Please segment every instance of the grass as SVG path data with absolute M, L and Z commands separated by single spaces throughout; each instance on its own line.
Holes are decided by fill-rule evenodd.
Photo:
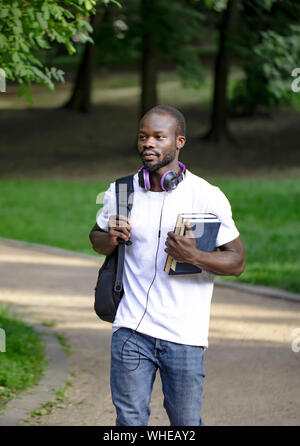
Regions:
M 300 196 L 300 177 L 296 175 L 289 178 L 217 179 L 210 181 L 222 189 L 229 199 L 232 206 L 234 219 L 240 232 L 245 246 L 247 262 L 246 270 L 241 277 L 229 279 L 255 284 L 262 284 L 300 293 L 300 263 L 299 259 L 300 239 L 300 210 L 298 205 Z M 95 254 L 90 245 L 88 234 L 95 221 L 99 207 L 96 203 L 96 196 L 108 186 L 107 182 L 64 180 L 25 180 L 1 179 L 0 184 L 1 193 L 0 200 L 1 217 L 0 222 L 0 236 L 60 247 L 89 254 Z
M 40 336 L 28 325 L 11 314 L 7 308 L 0 306 L 0 327 L 5 331 L 6 341 L 6 351 L 0 353 L 1 357 L 0 366 L 0 410 L 4 409 L 6 404 L 11 398 L 16 397 L 18 393 L 29 387 L 36 385 L 43 374 L 43 371 L 46 364 L 46 360 L 44 354 L 44 347 Z
M 63 350 L 64 350 L 67 355 L 70 355 L 71 353 L 71 348 L 67 341 L 66 337 L 58 333 L 54 333 Z
M 299 201 L 300 197 L 300 176 L 277 179 L 261 179 L 263 178 L 224 180 L 215 182 L 226 194 L 232 205 L 233 215 L 245 245 L 247 264 L 245 272 L 238 279 L 230 278 L 230 280 L 236 280 L 249 283 L 273 286 L 295 292 L 300 292 L 300 262 L 299 258 L 300 238 L 300 227 L 299 223 L 300 217 Z
M 55 397 L 46 403 L 45 403 L 38 409 L 34 410 L 30 412 L 29 413 L 30 416 L 35 418 L 50 414 L 55 408 L 62 409 L 66 408 L 68 403 L 66 399 L 66 392 L 68 388 L 72 386 L 71 382 L 67 381 L 60 389 L 57 393 L 56 391 Z M 30 423 L 30 419 L 26 419 L 28 420 L 22 420 L 26 423 Z
M 89 254 L 95 254 L 90 245 L 88 235 L 96 220 L 96 212 L 99 207 L 96 203 L 96 196 L 107 187 L 108 183 L 94 181 L 90 182 L 55 180 L 18 180 L 0 180 L 0 235 L 4 237 L 55 246 Z

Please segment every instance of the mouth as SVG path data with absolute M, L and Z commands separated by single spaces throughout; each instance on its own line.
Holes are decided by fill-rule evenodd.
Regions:
M 151 161 L 152 160 L 156 157 L 157 157 L 157 155 L 150 153 L 144 153 L 146 154 L 142 155 L 142 159 L 147 161 Z

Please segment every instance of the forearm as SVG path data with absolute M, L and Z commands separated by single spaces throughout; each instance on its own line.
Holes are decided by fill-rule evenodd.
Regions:
M 118 243 L 106 232 L 102 231 L 92 231 L 90 234 L 90 240 L 92 244 L 94 250 L 100 254 L 105 255 L 110 255 L 115 249 Z
M 244 268 L 244 260 L 237 252 L 231 251 L 219 251 L 207 252 L 201 251 L 196 249 L 193 255 L 191 263 L 207 271 L 217 275 L 232 276 L 239 276 L 243 272 Z

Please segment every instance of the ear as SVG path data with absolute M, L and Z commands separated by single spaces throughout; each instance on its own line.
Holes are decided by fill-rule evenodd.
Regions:
M 179 150 L 180 149 L 185 145 L 186 139 L 184 136 L 180 135 L 178 137 L 177 135 L 176 142 L 176 146 Z

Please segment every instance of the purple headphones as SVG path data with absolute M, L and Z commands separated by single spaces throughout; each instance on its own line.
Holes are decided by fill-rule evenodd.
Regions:
M 186 171 L 186 166 L 178 160 L 178 164 L 182 171 L 178 176 L 176 172 L 169 170 L 163 174 L 160 181 L 161 188 L 166 192 L 171 193 L 184 178 Z M 150 183 L 150 179 L 149 172 L 144 165 L 138 170 L 139 185 L 149 191 L 151 187 Z

